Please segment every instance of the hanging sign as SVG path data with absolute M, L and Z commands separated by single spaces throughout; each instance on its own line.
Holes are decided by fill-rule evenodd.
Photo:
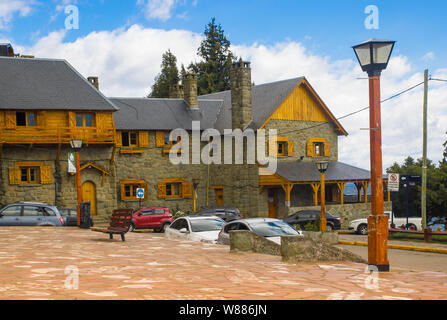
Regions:
M 69 152 L 68 155 L 68 172 L 71 173 L 76 173 L 75 154 L 75 152 Z

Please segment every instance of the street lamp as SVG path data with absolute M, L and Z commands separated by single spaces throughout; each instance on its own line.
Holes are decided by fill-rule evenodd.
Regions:
M 76 155 L 76 177 L 77 199 L 77 226 L 80 226 L 80 206 L 82 202 L 81 184 L 80 165 L 80 157 L 79 152 L 82 147 L 83 140 L 74 139 L 70 140 L 70 144 L 73 150 L 75 151 Z
M 325 173 L 328 167 L 329 163 L 328 161 L 321 161 L 316 163 L 317 168 L 320 173 L 321 185 L 320 189 L 321 193 L 321 205 L 320 224 L 320 231 L 326 231 L 326 225 L 325 204 Z
M 381 71 L 387 67 L 395 42 L 391 41 L 376 39 L 371 39 L 353 47 L 358 60 L 363 71 L 368 72 L 369 82 L 370 110 L 370 155 L 371 177 L 371 214 L 368 218 L 368 265 L 376 267 L 378 271 L 389 271 L 389 262 L 387 256 L 388 216 L 384 214 L 383 191 L 383 182 L 381 136 L 380 88 L 380 79 Z
M 194 178 L 192 179 L 193 185 L 193 212 L 196 213 L 197 211 L 197 189 L 200 182 L 200 178 Z

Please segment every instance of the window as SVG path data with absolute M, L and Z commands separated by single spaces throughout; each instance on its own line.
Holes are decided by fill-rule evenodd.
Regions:
M 314 155 L 317 156 L 323 156 L 324 154 L 324 143 L 320 142 L 316 142 L 313 144 L 314 148 Z
M 121 133 L 122 137 L 122 146 L 127 147 L 134 147 L 138 146 L 138 133 L 136 132 L 123 132 Z
M 186 219 L 178 219 L 169 227 L 176 230 L 179 230 L 184 229 L 189 230 L 188 221 L 187 223 Z
M 180 198 L 182 195 L 182 184 L 180 183 L 169 183 L 167 184 L 166 185 L 166 196 L 169 197 L 173 197 Z
M 22 206 L 13 206 L 6 208 L 3 212 L 2 210 L 1 214 L 6 217 L 15 216 L 21 216 Z
M 40 182 L 39 167 L 20 167 L 20 182 L 24 184 L 36 184 Z
M 307 146 L 307 156 L 310 157 L 329 157 L 330 155 L 330 145 L 328 141 L 324 138 L 312 138 L 308 141 Z
M 286 154 L 287 143 L 285 142 L 277 142 L 277 156 L 285 156 Z
M 35 126 L 36 124 L 36 114 L 32 112 L 16 112 L 16 125 L 19 126 Z
M 123 180 L 120 182 L 121 186 L 121 200 L 139 200 L 139 198 L 137 198 L 137 189 L 141 188 L 145 191 L 144 195 L 144 199 L 147 199 L 147 194 L 148 190 L 147 185 L 143 180 L 130 179 L 132 180 Z
M 77 113 L 76 116 L 76 127 L 92 127 L 94 126 L 93 121 L 93 114 L 89 113 Z
M 39 216 L 43 216 L 43 212 L 40 207 L 32 206 L 24 206 L 23 209 L 23 216 L 34 217 Z
M 280 157 L 284 157 L 289 156 L 289 157 L 294 156 L 294 142 L 290 141 L 288 137 L 276 137 L 276 146 L 275 144 L 275 140 L 273 139 L 270 140 L 270 148 L 269 153 L 272 155 Z

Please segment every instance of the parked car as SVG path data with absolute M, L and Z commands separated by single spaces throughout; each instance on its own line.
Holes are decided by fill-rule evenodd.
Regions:
M 399 227 L 403 226 L 413 230 L 422 230 L 422 221 L 421 217 L 409 217 L 408 222 L 408 226 L 406 217 L 392 217 L 392 213 L 390 211 L 386 211 L 383 213 L 389 216 L 388 223 L 390 227 L 393 220 L 395 227 Z M 357 233 L 363 235 L 368 234 L 368 228 L 367 217 L 362 219 L 358 219 L 354 220 L 349 223 L 349 230 L 353 230 Z
M 65 222 L 65 226 L 77 226 L 77 209 L 75 208 L 58 208 L 59 211 L 62 217 L 64 218 Z
M 318 210 L 302 210 L 283 219 L 282 220 L 290 225 L 299 225 L 302 231 L 304 229 L 306 224 L 311 223 L 315 223 L 317 219 L 320 219 L 322 213 Z M 327 223 L 326 228 L 327 231 L 336 230 L 341 230 L 341 220 L 339 217 L 331 215 L 330 213 L 326 212 L 325 214 Z
M 250 218 L 248 219 L 242 219 L 233 221 L 229 223 L 224 226 L 219 234 L 217 243 L 224 244 L 230 244 L 230 236 L 229 231 L 238 230 L 249 230 L 274 242 L 280 244 L 281 240 L 281 236 L 302 236 L 303 234 L 301 230 L 297 230 L 281 220 L 272 218 Z
M 172 214 L 168 208 L 160 207 L 143 207 L 134 212 L 132 216 L 132 221 L 130 226 L 129 231 L 133 231 L 137 229 L 152 229 L 156 232 L 164 232 L 169 225 L 173 222 Z
M 169 238 L 190 240 L 193 241 L 200 241 L 205 242 L 216 243 L 219 233 L 225 223 L 224 220 L 216 216 L 184 216 L 176 219 L 165 231 L 165 235 Z
M 8 205 L 0 210 L 0 226 L 52 226 L 57 227 L 65 225 L 65 220 L 58 211 L 57 207 L 42 203 L 32 202 L 22 202 Z
M 224 220 L 226 222 L 228 222 L 239 219 L 240 219 L 244 218 L 243 217 L 238 208 L 233 207 L 225 206 L 214 206 L 212 207 L 206 207 L 202 209 L 199 213 L 196 214 L 199 216 L 217 216 Z

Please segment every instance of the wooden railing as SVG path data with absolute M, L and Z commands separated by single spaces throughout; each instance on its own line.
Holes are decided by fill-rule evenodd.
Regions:
M 82 139 L 85 144 L 115 144 L 115 128 L 99 128 L 91 127 L 93 128 L 79 127 L 41 127 L 35 126 L 33 127 L 17 127 L 13 129 L 0 128 L 0 143 L 42 143 L 46 144 L 61 143 L 68 143 L 73 139 Z

